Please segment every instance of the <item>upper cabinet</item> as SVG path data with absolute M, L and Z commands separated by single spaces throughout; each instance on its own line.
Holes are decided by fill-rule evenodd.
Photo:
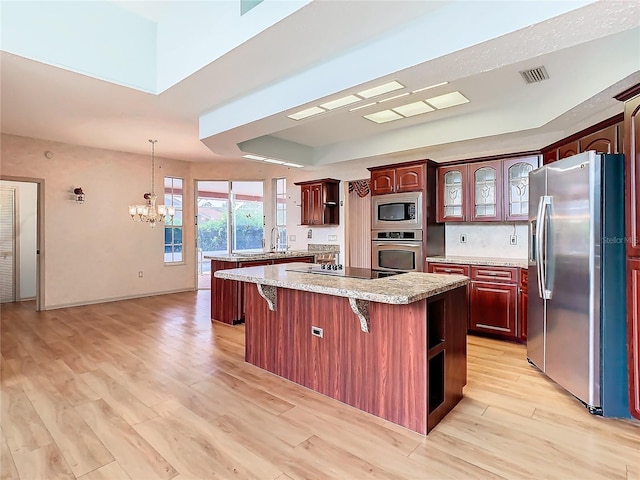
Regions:
M 553 144 L 547 147 L 542 150 L 544 160 L 544 164 L 546 164 L 590 150 L 594 150 L 599 153 L 622 153 L 623 147 L 624 122 L 620 116 L 616 116 Z
M 625 164 L 626 172 L 625 177 L 626 215 L 627 257 L 640 257 L 640 136 L 640 94 L 625 103 L 625 133 L 626 139 L 624 151 L 625 155 Z
M 371 191 L 372 195 L 380 195 L 406 192 L 421 191 L 425 188 L 426 168 L 426 162 L 421 161 L 380 167 L 372 167 L 368 168 L 371 172 Z
M 487 221 L 502 221 L 502 197 L 501 193 L 502 185 L 502 161 L 491 161 L 469 164 L 470 193 L 470 202 L 471 208 L 470 217 L 470 221 L 474 222 Z
M 438 192 L 437 197 L 437 222 L 462 222 L 467 221 L 467 178 L 468 166 L 465 164 L 448 167 L 438 167 L 437 172 L 438 181 L 437 188 Z
M 540 155 L 527 156 L 442 167 L 438 167 L 437 222 L 446 222 L 524 221 L 528 219 L 528 192 L 529 172 L 539 167 Z
M 301 186 L 301 224 L 317 226 L 326 225 L 339 225 L 339 180 L 327 178 L 325 179 L 302 182 L 296 182 L 295 185 Z
M 539 166 L 540 157 L 536 155 L 506 160 L 503 163 L 503 168 L 504 186 L 503 190 L 504 204 L 504 217 L 505 221 L 524 221 L 528 220 L 529 208 L 529 173 Z

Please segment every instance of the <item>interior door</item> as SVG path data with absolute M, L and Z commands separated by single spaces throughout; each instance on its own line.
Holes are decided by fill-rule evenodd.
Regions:
M 16 302 L 16 284 L 15 247 L 16 231 L 15 227 L 16 209 L 16 192 L 14 188 L 1 187 L 0 192 L 0 303 Z

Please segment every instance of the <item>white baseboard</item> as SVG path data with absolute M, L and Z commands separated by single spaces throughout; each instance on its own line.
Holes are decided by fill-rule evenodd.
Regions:
M 45 305 L 42 310 L 53 310 L 57 309 L 104 303 L 147 297 L 192 291 L 196 291 L 196 288 L 187 288 L 185 289 L 179 289 L 148 293 L 137 295 L 114 297 L 99 299 L 88 301 L 54 305 Z

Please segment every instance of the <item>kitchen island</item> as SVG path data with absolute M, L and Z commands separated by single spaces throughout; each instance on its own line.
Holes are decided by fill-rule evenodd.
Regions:
M 466 287 L 469 278 L 459 275 L 443 275 L 412 272 L 378 279 L 349 278 L 292 271 L 306 266 L 302 262 L 216 271 L 214 277 L 255 284 L 246 286 L 245 360 L 254 365 L 357 408 L 425 435 L 460 401 L 466 380 L 466 334 L 468 318 Z
M 261 252 L 205 255 L 204 258 L 211 261 L 211 321 L 218 321 L 229 324 L 236 324 L 244 322 L 245 314 L 244 283 L 218 278 L 213 275 L 219 270 L 293 262 L 306 262 L 311 263 L 315 262 L 326 261 L 339 253 L 338 246 L 317 244 L 313 250 L 288 251 L 280 252 Z

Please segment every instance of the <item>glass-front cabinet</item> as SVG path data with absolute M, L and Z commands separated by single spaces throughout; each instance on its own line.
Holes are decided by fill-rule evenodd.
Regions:
M 470 220 L 475 222 L 484 221 L 498 221 L 502 220 L 502 204 L 501 200 L 502 178 L 502 161 L 492 161 L 490 162 L 482 162 L 469 165 L 469 176 L 472 182 L 470 190 L 471 217 Z
M 467 165 L 459 165 L 448 167 L 439 167 L 438 172 L 437 222 L 460 222 L 467 221 L 466 203 L 467 181 Z
M 540 155 L 525 156 L 438 167 L 437 222 L 484 222 L 527 221 L 529 210 L 529 173 L 539 167 Z
M 515 221 L 528 220 L 529 208 L 529 173 L 539 166 L 539 156 L 530 156 L 515 159 L 505 160 L 503 164 L 505 204 L 505 221 Z

